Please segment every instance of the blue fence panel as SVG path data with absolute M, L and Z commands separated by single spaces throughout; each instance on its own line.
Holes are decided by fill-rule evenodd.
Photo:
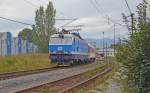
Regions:
M 22 37 L 20 36 L 18 36 L 18 54 L 22 54 Z
M 7 45 L 7 53 L 6 51 L 7 54 L 5 55 L 11 55 L 12 50 L 11 52 L 12 43 L 11 40 L 12 42 L 12 36 L 10 32 L 7 32 L 7 37 L 6 41 Z
M 32 53 L 38 52 L 38 46 L 33 43 L 34 42 L 30 43 L 29 37 L 28 35 L 26 40 L 23 40 L 21 36 L 19 36 L 15 38 L 13 38 L 11 33 L 9 32 L 1 32 L 0 35 L 0 56 L 7 56 L 19 54 L 31 53 L 34 52 Z

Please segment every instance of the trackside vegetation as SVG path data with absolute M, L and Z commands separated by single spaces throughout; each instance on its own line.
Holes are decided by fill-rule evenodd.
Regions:
M 123 63 L 126 68 L 128 69 L 128 74 L 127 72 L 128 78 L 128 86 L 130 89 L 130 93 L 148 93 L 150 90 L 150 20 L 148 17 L 148 12 L 147 12 L 149 4 L 148 5 L 148 0 L 143 0 L 137 7 L 137 14 L 133 14 L 136 15 L 138 15 L 134 18 L 134 22 L 133 27 L 134 27 L 133 32 L 127 40 L 124 40 L 124 42 L 122 42 L 116 45 L 117 51 L 118 52 L 116 55 L 117 61 Z
M 0 57 L 0 73 L 14 72 L 19 71 L 26 71 L 39 69 L 51 67 L 52 66 L 49 61 L 48 56 L 50 55 L 46 54 L 26 54 L 24 55 L 12 56 L 4 57 Z

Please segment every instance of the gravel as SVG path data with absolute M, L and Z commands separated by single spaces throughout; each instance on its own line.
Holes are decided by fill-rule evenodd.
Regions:
M 0 93 L 12 93 L 16 92 L 30 88 L 34 87 L 48 83 L 52 82 L 68 77 L 78 74 L 89 71 L 90 70 L 92 70 L 100 66 L 102 64 L 98 63 L 92 63 L 94 64 L 90 64 L 85 66 L 79 66 L 71 68 L 64 69 L 60 69 L 53 71 L 52 71 L 41 73 L 31 75 L 23 76 L 11 79 L 0 81 Z

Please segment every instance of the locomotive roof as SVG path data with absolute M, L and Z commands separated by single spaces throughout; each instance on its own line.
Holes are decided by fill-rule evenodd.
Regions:
M 95 46 L 89 43 L 88 42 L 88 46 L 94 48 L 95 48 Z
M 61 33 L 57 33 L 55 34 L 54 34 L 50 37 L 58 37 L 60 35 L 58 34 L 63 34 L 65 38 L 66 37 L 75 37 L 83 40 L 83 39 L 79 34 L 75 33 L 66 33 L 68 34 Z

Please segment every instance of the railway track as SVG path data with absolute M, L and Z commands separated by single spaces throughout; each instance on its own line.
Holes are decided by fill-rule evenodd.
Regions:
M 95 73 L 97 74 L 89 78 L 85 78 L 84 75 L 84 74 L 88 72 L 81 73 L 73 76 L 62 79 L 49 83 L 45 84 L 35 87 L 34 87 L 20 91 L 16 92 L 17 93 L 46 93 L 44 92 L 49 93 L 76 93 L 72 91 L 75 91 L 73 90 L 79 87 L 84 86 L 84 85 L 89 83 L 90 82 L 91 82 L 104 75 L 110 72 L 113 68 L 113 67 L 106 68 L 105 66 L 102 67 L 102 71 L 99 73 Z M 49 90 L 47 91 L 43 90 L 43 89 L 47 89 Z M 44 91 L 40 92 L 42 90 Z M 49 89 L 47 88 L 51 88 Z
M 32 93 L 34 92 L 30 92 L 30 90 L 33 91 L 31 90 L 41 89 L 34 93 L 57 93 L 62 90 L 74 85 L 75 85 L 75 82 L 79 82 L 78 83 L 83 81 L 88 78 L 84 78 L 83 75 L 83 74 L 87 72 L 92 71 L 98 68 L 108 67 L 109 66 L 102 62 L 96 62 L 91 64 L 82 66 L 78 66 L 66 68 L 66 67 L 60 69 L 56 68 L 54 68 L 58 70 L 53 70 L 53 69 L 49 71 L 42 71 L 41 73 L 37 72 L 36 71 L 33 75 L 30 71 L 31 74 L 28 74 L 24 76 L 20 75 L 14 78 L 3 80 L 0 81 L 0 93 Z M 42 89 L 40 88 L 51 85 L 56 89 L 53 89 L 59 91 L 57 92 L 38 92 L 42 90 Z M 63 88 L 62 85 L 65 85 Z M 70 86 L 65 86 L 68 85 Z M 58 87 L 57 89 L 55 88 Z M 69 84 L 66 84 L 67 83 Z M 73 85 L 70 85 L 71 84 Z
M 43 68 L 44 69 L 30 70 L 30 71 L 19 71 L 20 72 L 2 73 L 2 74 L 0 74 L 0 80 L 6 80 L 6 79 L 10 79 L 10 78 L 16 78 L 16 77 L 20 77 L 20 76 L 26 76 L 26 75 L 37 74 L 37 73 L 47 72 L 47 71 L 52 71 L 52 70 L 60 69 L 60 68 L 67 68 L 67 67 L 64 66 L 64 67 L 56 67 L 56 66 L 50 68 Z M 68 68 L 69 68 L 69 67 Z
M 81 82 L 74 85 L 63 90 L 57 93 L 75 93 L 75 89 L 78 88 L 83 87 L 81 86 L 85 86 L 91 83 L 88 83 L 96 80 L 96 79 L 106 74 L 111 71 L 112 71 L 113 68 L 109 68 L 104 71 L 98 74 L 97 74 L 90 78 Z

